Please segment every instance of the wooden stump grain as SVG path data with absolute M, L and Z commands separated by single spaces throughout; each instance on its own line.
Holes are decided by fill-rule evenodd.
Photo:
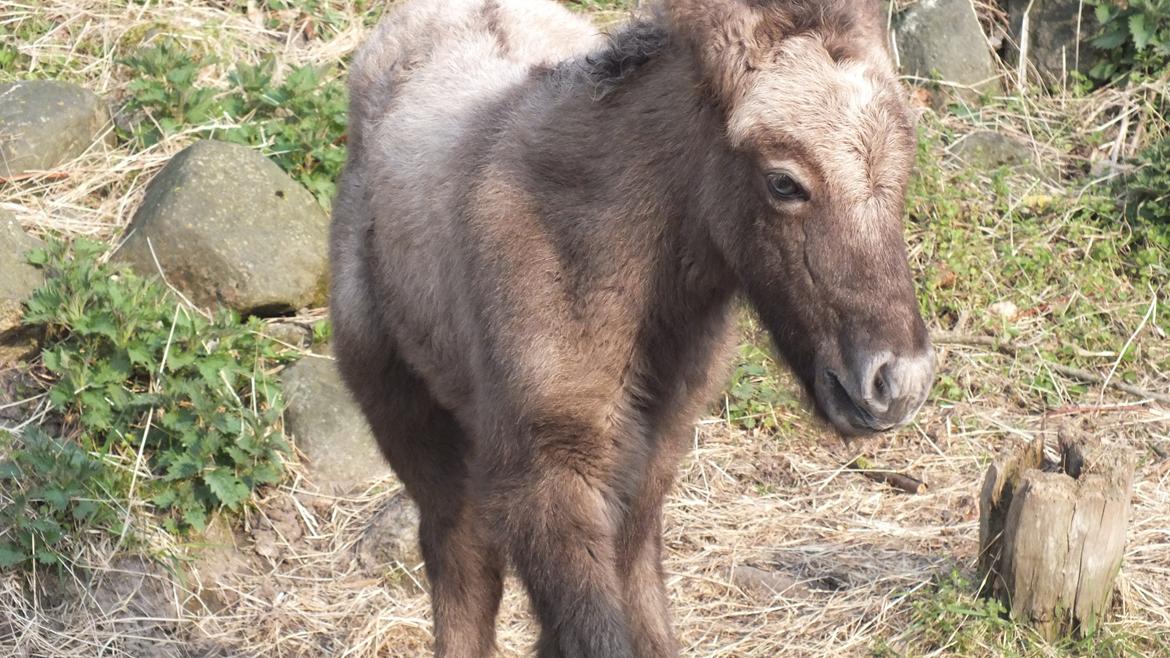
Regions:
M 1087 637 L 1095 631 L 1110 607 L 1114 583 L 1121 565 L 1130 510 L 1134 457 L 1132 449 L 1104 445 L 1094 436 L 1070 429 L 1060 431 L 1060 463 L 1045 461 L 1043 439 L 1037 439 L 1020 451 L 1002 456 L 988 468 L 981 497 L 980 570 L 985 593 L 1001 599 L 1014 619 L 1032 624 L 1040 634 L 1050 640 L 1069 633 Z

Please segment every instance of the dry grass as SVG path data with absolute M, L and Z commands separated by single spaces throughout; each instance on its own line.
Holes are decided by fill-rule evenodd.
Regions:
M 778 408 L 786 429 L 776 435 L 749 433 L 715 417 L 697 424 L 690 455 L 667 507 L 666 564 L 676 627 L 686 656 L 867 656 L 883 642 L 908 655 L 957 655 L 954 643 L 930 640 L 913 603 L 933 596 L 933 580 L 957 569 L 970 573 L 977 554 L 978 490 L 989 457 L 1016 441 L 1047 432 L 1068 418 L 1089 418 L 1106 440 L 1133 448 L 1142 456 L 1134 493 L 1134 514 L 1120 586 L 1120 607 L 1111 632 L 1141 641 L 1170 637 L 1170 461 L 1156 458 L 1149 446 L 1170 447 L 1170 411 L 1110 391 L 1079 393 L 1059 376 L 1061 405 L 1039 405 L 1024 383 L 1046 367 L 1043 355 L 1029 353 L 1010 359 L 986 347 L 954 347 L 941 350 L 941 371 L 978 387 L 959 404 L 931 404 L 912 427 L 865 444 L 848 446 L 814 426 L 802 412 Z M 313 493 L 299 473 L 290 484 L 269 492 L 238 533 L 247 567 L 223 576 L 218 606 L 208 607 L 193 584 L 178 584 L 162 570 L 144 580 L 151 611 L 93 599 L 80 571 L 63 585 L 47 582 L 44 572 L 0 574 L 0 654 L 22 656 L 422 656 L 428 651 L 430 615 L 419 564 L 369 568 L 355 558 L 357 545 L 372 516 L 398 489 L 392 478 L 354 496 L 331 499 Z M 0 26 L 47 23 L 38 36 L 16 45 L 33 71 L 52 68 L 115 100 L 124 94 L 127 80 L 117 61 L 160 33 L 172 34 L 221 61 L 207 75 L 222 77 L 228 63 L 274 51 L 285 65 L 333 63 L 357 46 L 367 26 L 354 2 L 332 2 L 341 17 L 333 27 L 316 23 L 314 16 L 287 9 L 272 28 L 254 3 L 180 1 L 126 5 L 102 0 L 45 0 L 4 3 L 0 11 Z M 140 201 L 145 183 L 193 137 L 182 132 L 145 151 L 102 146 L 54 171 L 0 183 L 0 203 L 33 232 L 71 236 L 88 235 L 116 243 Z M 957 134 L 985 125 L 1029 139 L 1039 159 L 1073 168 L 1120 162 L 1150 135 L 1167 130 L 1164 122 L 1143 112 L 1145 93 L 1167 93 L 1164 88 L 1104 91 L 1087 98 L 1039 95 L 1002 99 L 961 120 L 944 116 L 941 124 Z M 1166 342 L 1156 324 L 1135 333 L 1145 302 L 1104 302 L 1100 311 L 1117 315 L 1119 339 L 1133 338 L 1151 356 L 1140 381 L 1152 390 L 1167 391 Z M 498 624 L 501 656 L 527 656 L 535 631 L 520 589 L 511 579 Z M 925 496 L 902 495 L 842 468 L 861 450 L 890 467 L 915 474 L 930 484 Z M 776 597 L 739 588 L 730 577 L 736 565 L 756 565 L 791 577 L 799 584 Z M 110 545 L 95 540 L 84 566 L 97 577 L 120 568 Z M 1021 320 L 1018 339 L 1030 345 L 1052 340 L 1055 331 L 1038 315 Z M 158 537 L 152 548 L 160 555 L 199 556 L 207 547 L 177 547 Z M 979 640 L 961 655 L 997 655 L 999 647 Z M 1095 146 L 1069 148 L 1076 135 L 1098 131 Z M 1074 290 L 1031 291 L 1037 305 Z M 993 297 L 1005 294 L 989 263 L 987 285 Z M 1053 648 L 1030 642 L 1031 655 L 1063 655 Z M 1037 190 L 1056 191 L 1059 183 L 1036 182 Z
M 978 548 L 978 488 L 989 454 L 1054 426 L 1059 418 L 1016 415 L 981 403 L 929 410 L 913 428 L 862 446 L 847 446 L 798 420 L 792 438 L 750 436 L 716 418 L 697 425 L 694 450 L 667 507 L 666 565 L 677 630 L 687 656 L 865 656 L 882 639 L 915 655 L 954 655 L 945 647 L 921 646 L 911 600 L 930 594 L 932 580 L 956 569 L 971 570 Z M 367 568 L 356 557 L 356 547 L 371 517 L 397 489 L 391 479 L 352 497 L 327 499 L 295 484 L 271 492 L 239 534 L 250 568 L 221 580 L 226 607 L 211 612 L 182 587 L 164 594 L 187 605 L 151 605 L 178 613 L 153 619 L 109 605 L 104 611 L 76 600 L 54 609 L 38 609 L 15 574 L 0 578 L 0 600 L 16 650 L 37 656 L 116 655 L 184 655 L 180 653 L 145 653 L 134 632 L 167 650 L 196 647 L 201 655 L 260 656 L 422 656 L 429 643 L 429 608 L 419 564 Z M 1134 514 L 1120 587 L 1120 611 L 1110 631 L 1140 638 L 1165 637 L 1170 630 L 1170 462 L 1143 460 L 1135 487 Z M 1092 413 L 1100 433 L 1120 445 L 1142 446 L 1154 433 L 1166 436 L 1170 415 L 1161 410 Z M 501 656 L 527 656 L 535 631 L 518 583 L 510 581 L 498 626 Z M 930 483 L 927 495 L 907 496 L 842 469 L 862 449 L 888 466 L 913 473 Z M 775 597 L 736 587 L 729 574 L 739 564 L 758 566 L 792 577 L 800 584 Z M 275 528 L 275 539 L 262 537 L 265 528 Z M 996 655 L 989 647 L 967 655 Z

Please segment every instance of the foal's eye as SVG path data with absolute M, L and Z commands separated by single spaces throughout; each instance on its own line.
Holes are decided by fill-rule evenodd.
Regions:
M 807 200 L 808 195 L 804 188 L 789 174 L 779 173 L 768 174 L 767 180 L 770 193 L 777 199 L 785 201 L 802 200 Z

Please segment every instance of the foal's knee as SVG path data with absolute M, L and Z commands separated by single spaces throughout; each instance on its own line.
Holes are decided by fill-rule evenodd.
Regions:
M 616 567 L 614 506 L 600 488 L 570 469 L 557 468 L 532 473 L 502 484 L 490 494 L 493 527 L 509 549 L 509 554 L 530 595 L 543 632 L 539 655 L 560 658 L 635 658 L 623 597 L 622 584 Z

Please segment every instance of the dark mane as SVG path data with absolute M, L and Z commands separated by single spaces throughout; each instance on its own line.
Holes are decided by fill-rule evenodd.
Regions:
M 607 35 L 609 42 L 605 48 L 585 56 L 582 65 L 586 75 L 595 88 L 597 97 L 603 97 L 617 88 L 622 82 L 664 50 L 669 41 L 669 34 L 656 20 L 638 19 Z

